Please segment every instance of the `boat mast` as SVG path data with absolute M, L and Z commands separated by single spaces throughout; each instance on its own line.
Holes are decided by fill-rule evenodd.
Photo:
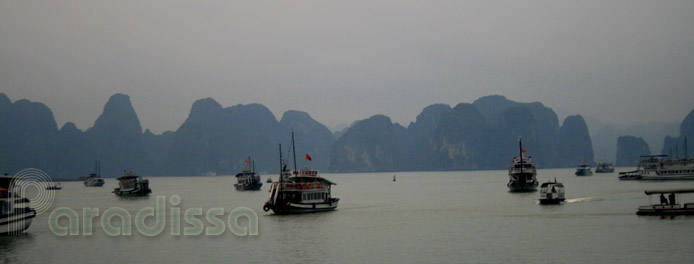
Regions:
M 279 184 L 280 182 L 279 186 L 280 190 L 282 187 L 282 181 L 284 169 L 284 166 L 282 158 L 281 143 L 279 145 L 280 167 Z
M 522 146 L 522 140 L 520 136 L 519 139 L 519 150 L 520 166 L 520 172 L 523 173 L 523 165 Z
M 295 171 L 299 171 L 298 170 L 296 163 L 296 157 L 295 148 L 294 137 L 294 133 L 292 130 L 292 144 L 293 158 Z

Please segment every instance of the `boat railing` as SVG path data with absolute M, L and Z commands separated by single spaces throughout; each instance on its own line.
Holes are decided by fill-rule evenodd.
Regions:
M 319 182 L 302 182 L 300 183 L 282 183 L 282 188 L 285 189 L 293 190 L 312 189 L 323 189 L 323 185 Z

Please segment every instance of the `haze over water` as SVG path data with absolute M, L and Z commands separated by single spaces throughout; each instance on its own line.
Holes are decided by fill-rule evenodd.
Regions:
M 142 208 L 155 206 L 156 195 L 167 196 L 167 215 L 171 206 L 168 200 L 174 194 L 181 198 L 180 211 L 195 207 L 203 208 L 224 207 L 226 215 L 219 218 L 226 222 L 227 216 L 236 207 L 252 208 L 259 216 L 259 236 L 236 236 L 228 230 L 221 236 L 171 236 L 168 215 L 166 229 L 156 237 L 147 237 L 134 230 L 131 236 L 110 237 L 103 232 L 97 217 L 94 222 L 93 236 L 56 236 L 48 228 L 48 213 L 40 214 L 23 236 L 0 238 L 0 260 L 19 263 L 75 263 L 121 263 L 125 260 L 136 263 L 193 262 L 262 263 L 484 263 L 688 263 L 694 259 L 693 245 L 694 217 L 679 216 L 670 218 L 635 216 L 636 207 L 650 203 L 643 193 L 644 189 L 694 188 L 694 182 L 652 182 L 618 181 L 616 173 L 581 177 L 573 176 L 574 169 L 552 169 L 538 171 L 538 181 L 543 182 L 555 178 L 566 185 L 567 204 L 551 206 L 538 206 L 539 193 L 508 193 L 506 186 L 508 171 L 423 172 L 342 174 L 322 174 L 335 183 L 332 196 L 341 198 L 339 208 L 333 212 L 299 215 L 279 216 L 261 211 L 262 206 L 269 196 L 267 183 L 258 192 L 238 192 L 233 189 L 234 177 L 149 177 L 153 191 L 151 197 L 142 199 L 120 199 L 110 192 L 117 182 L 109 178 L 103 188 L 86 188 L 79 182 L 65 182 L 63 190 L 58 191 L 52 208 L 69 207 L 81 214 L 84 207 L 98 207 L 102 212 L 111 207 L 123 207 L 134 216 Z M 277 174 L 262 175 L 264 181 L 268 175 L 277 180 Z M 397 182 L 392 182 L 393 174 L 397 174 Z M 246 221 L 239 221 L 239 225 L 248 226 Z M 182 220 L 182 228 L 190 226 Z M 622 171 L 632 168 L 617 168 Z

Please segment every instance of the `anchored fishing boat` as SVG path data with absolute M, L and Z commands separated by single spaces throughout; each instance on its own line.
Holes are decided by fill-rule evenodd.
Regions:
M 525 192 L 536 191 L 538 186 L 538 182 L 536 178 L 537 172 L 535 165 L 531 161 L 531 157 L 525 157 L 526 152 L 522 147 L 522 142 L 519 137 L 519 157 L 515 158 L 512 165 L 509 169 L 509 181 L 507 184 L 507 186 L 511 192 Z
M 31 224 L 33 219 L 37 214 L 35 210 L 29 207 L 29 199 L 21 197 L 21 194 L 12 190 L 12 183 L 17 177 L 4 175 L 6 176 L 0 176 L 0 235 L 14 235 L 19 234 L 28 229 Z
M 275 214 L 288 214 L 307 213 L 329 211 L 336 209 L 340 199 L 331 197 L 331 187 L 334 183 L 320 176 L 318 170 L 311 169 L 307 167 L 300 170 L 289 171 L 286 164 L 282 158 L 281 144 L 280 146 L 280 162 L 281 168 L 279 180 L 270 186 L 270 198 L 264 205 L 263 210 L 266 211 L 272 210 Z M 294 165 L 296 168 L 296 156 L 294 148 L 294 137 L 292 132 L 292 147 L 294 154 Z M 310 156 L 306 154 L 307 159 L 310 160 Z
M 132 172 L 127 172 L 122 176 L 117 178 L 119 183 L 119 187 L 114 189 L 113 193 L 119 196 L 143 196 L 147 195 L 153 191 L 149 187 L 149 182 L 147 179 L 143 179 L 138 175 Z
M 680 203 L 678 202 L 683 194 L 687 194 L 694 193 L 694 189 L 672 189 L 670 190 L 646 190 L 645 193 L 649 198 L 653 195 L 660 195 L 659 203 L 650 203 L 652 204 L 638 207 L 636 214 L 639 215 L 694 215 L 694 202 L 686 203 Z

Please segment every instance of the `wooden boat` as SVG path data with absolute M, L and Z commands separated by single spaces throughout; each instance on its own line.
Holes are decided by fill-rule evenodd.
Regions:
M 263 207 L 264 212 L 271 210 L 276 214 L 286 214 L 309 213 L 326 211 L 330 211 L 336 209 L 340 199 L 331 196 L 331 187 L 334 183 L 320 176 L 318 170 L 307 168 L 299 170 L 289 171 L 282 158 L 281 145 L 280 146 L 280 160 L 281 168 L 279 180 L 270 186 L 270 197 Z M 292 148 L 294 149 L 294 137 L 292 132 Z M 296 166 L 296 156 L 294 150 L 294 165 Z
M 133 172 L 129 172 L 118 178 L 117 179 L 119 183 L 119 187 L 114 189 L 113 193 L 119 196 L 142 196 L 150 194 L 152 191 L 149 187 L 149 182 L 147 179 L 143 179 Z
M 507 186 L 511 192 L 531 192 L 536 191 L 539 184 L 536 177 L 537 173 L 535 165 L 531 162 L 531 158 L 525 156 L 525 151 L 522 147 L 522 142 L 519 137 L 519 157 L 514 159 L 513 163 L 508 171 L 509 179 Z

